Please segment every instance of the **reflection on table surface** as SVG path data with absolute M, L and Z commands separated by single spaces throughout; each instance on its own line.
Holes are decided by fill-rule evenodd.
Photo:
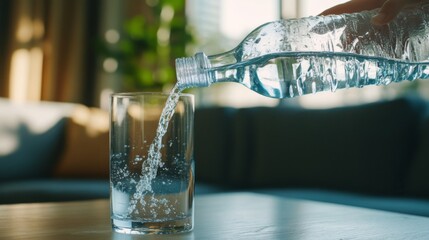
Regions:
M 73 202 L 0 205 L 0 239 L 90 239 L 94 240 L 101 239 L 126 240 L 131 239 L 279 239 L 424 239 L 429 235 L 429 218 L 347 206 L 303 200 L 278 198 L 268 195 L 249 193 L 227 193 L 225 194 L 210 194 L 196 197 L 195 216 L 195 226 L 194 231 L 190 233 L 170 235 L 128 235 L 116 233 L 111 230 L 109 213 L 109 203 L 107 199 L 100 200 Z

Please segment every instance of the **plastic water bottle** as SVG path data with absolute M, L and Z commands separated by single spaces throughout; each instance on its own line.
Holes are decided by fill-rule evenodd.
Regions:
M 176 59 L 177 84 L 180 89 L 195 87 L 205 87 L 217 82 L 237 82 L 265 96 L 276 98 L 288 98 L 306 94 L 352 87 L 362 87 L 368 85 L 384 85 L 405 80 L 424 79 L 429 78 L 429 4 L 424 4 L 419 6 L 402 10 L 394 20 L 385 26 L 376 26 L 371 24 L 371 18 L 376 14 L 377 10 L 341 15 L 319 16 L 297 19 L 275 21 L 262 25 L 250 33 L 237 47 L 230 51 L 208 57 L 203 53 L 198 53 L 192 57 Z

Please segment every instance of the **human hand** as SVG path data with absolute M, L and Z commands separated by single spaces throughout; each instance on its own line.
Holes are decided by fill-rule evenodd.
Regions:
M 366 10 L 370 10 L 380 8 L 378 14 L 373 17 L 372 22 L 375 25 L 384 25 L 388 23 L 395 18 L 398 13 L 405 7 L 410 5 L 414 5 L 423 2 L 423 0 L 352 0 L 345 3 L 337 5 L 324 11 L 320 15 L 338 14 L 347 13 L 357 12 Z

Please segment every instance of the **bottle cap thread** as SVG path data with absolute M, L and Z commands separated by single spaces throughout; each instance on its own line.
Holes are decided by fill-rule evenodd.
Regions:
M 212 81 L 210 80 L 210 76 L 208 71 L 211 65 L 208 58 L 204 53 L 201 52 L 196 54 L 192 57 L 180 58 L 176 59 L 176 70 L 177 82 L 178 88 L 183 89 L 195 87 L 206 87 L 211 85 Z

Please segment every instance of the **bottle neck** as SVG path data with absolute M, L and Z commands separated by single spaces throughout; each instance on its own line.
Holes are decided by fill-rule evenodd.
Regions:
M 177 84 L 179 89 L 182 90 L 187 88 L 200 87 L 205 87 L 209 86 L 213 83 L 218 81 L 216 78 L 214 73 L 217 68 L 233 64 L 237 62 L 234 53 L 236 52 L 233 50 L 220 54 L 210 56 L 206 56 L 204 53 L 200 52 L 191 57 L 181 58 L 176 59 L 176 66 Z
M 221 66 L 230 65 L 236 63 L 237 63 L 237 59 L 235 55 L 236 55 L 236 50 L 234 49 L 220 54 L 212 55 L 207 57 L 210 63 L 212 68 L 223 67 Z
M 195 56 L 183 58 L 176 59 L 176 67 L 177 83 L 177 87 L 181 90 L 188 88 L 197 87 L 205 87 L 211 85 L 210 75 L 209 77 L 208 71 L 211 67 L 210 61 L 207 56 L 203 53 L 196 53 Z

